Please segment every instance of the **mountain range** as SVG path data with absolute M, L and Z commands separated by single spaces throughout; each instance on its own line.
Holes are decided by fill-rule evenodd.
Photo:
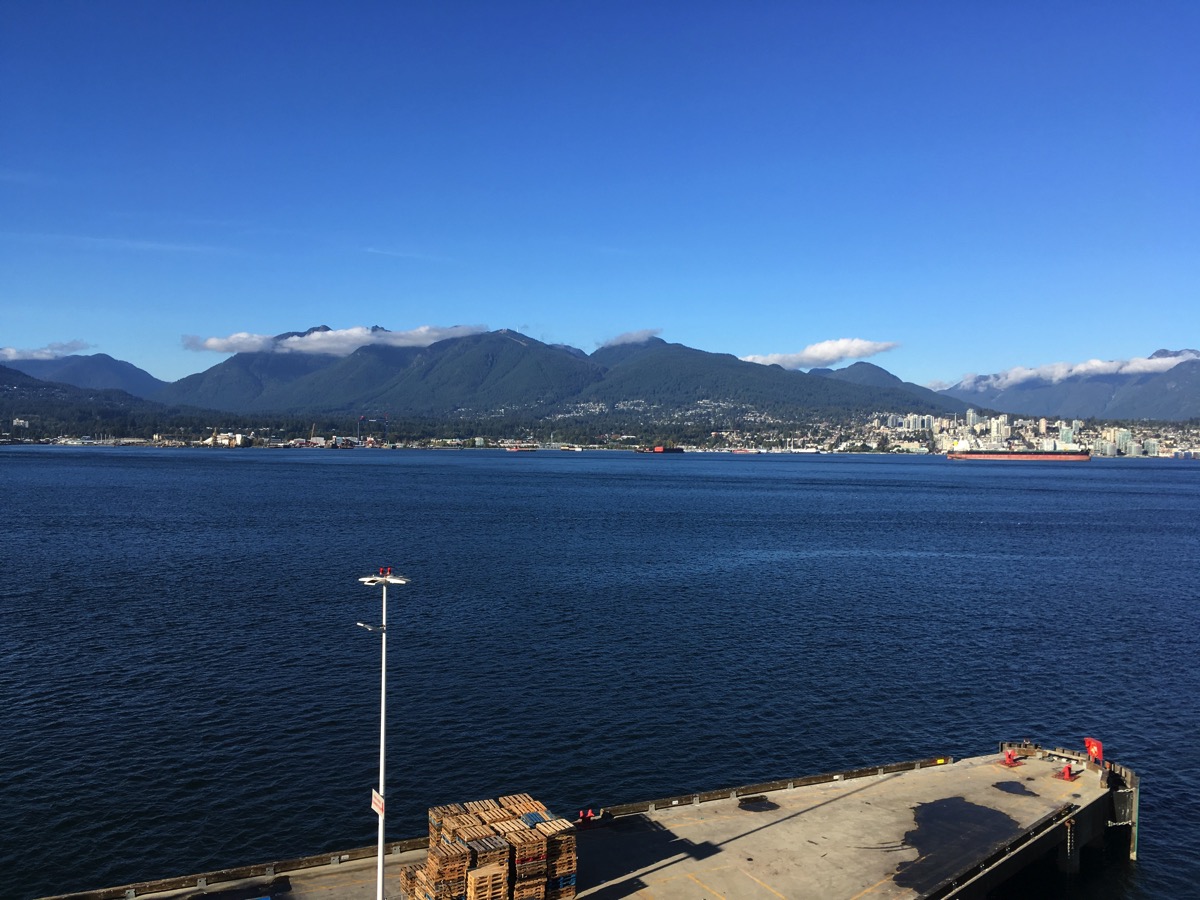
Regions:
M 1141 367 L 1130 366 L 1118 371 L 1108 371 L 1113 365 L 1080 366 L 1078 372 L 1031 374 L 1019 379 L 997 375 L 968 379 L 939 393 L 982 407 L 1021 415 L 1066 418 L 1181 420 L 1200 418 L 1200 352 L 1192 349 L 1172 350 L 1161 349 L 1154 352 Z
M 866 385 L 745 362 L 727 354 L 710 353 L 652 338 L 641 342 L 602 347 L 589 355 L 575 348 L 547 344 L 509 329 L 445 339 L 424 347 L 362 346 L 345 357 L 264 351 L 237 354 L 207 370 L 161 388 L 151 398 L 159 401 L 242 413 L 315 411 L 431 418 L 540 417 L 589 417 L 620 412 L 630 419 L 651 415 L 659 418 L 687 413 L 713 420 L 755 414 L 785 419 L 818 413 L 915 407 L 924 413 L 965 409 L 959 400 L 926 395 L 914 396 L 902 383 Z
M 879 366 L 860 361 L 842 369 L 815 369 L 806 373 L 741 360 L 731 355 L 702 351 L 657 339 L 603 346 L 590 354 L 568 346 L 546 344 L 514 331 L 504 330 L 453 337 L 422 347 L 367 344 L 345 356 L 284 350 L 287 339 L 329 330 L 323 327 L 276 336 L 270 350 L 239 353 L 199 373 L 168 384 L 129 364 L 103 354 L 7 362 L 7 366 L 34 378 L 93 391 L 116 390 L 158 404 L 239 414 L 339 415 L 432 419 L 596 419 L 722 423 L 748 418 L 758 421 L 799 421 L 817 416 L 891 411 L 953 415 L 972 407 L 1020 414 L 1065 417 L 1185 419 L 1200 416 L 1200 352 L 1160 351 L 1151 358 L 1179 357 L 1166 372 L 1083 374 L 1057 379 L 1030 377 L 1015 383 L 996 376 L 966 381 L 940 392 L 904 381 Z

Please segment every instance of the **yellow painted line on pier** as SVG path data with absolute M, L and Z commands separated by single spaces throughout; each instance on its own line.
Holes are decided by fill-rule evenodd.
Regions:
M 889 875 L 855 895 L 849 900 L 856 900 L 874 892 L 882 886 L 893 881 L 893 876 Z M 917 860 L 912 861 L 916 862 Z
M 737 870 L 769 892 L 782 900 L 788 900 L 785 896 L 776 891 L 764 882 L 743 869 L 739 869 Z
M 687 818 L 681 818 L 677 820 L 672 820 L 671 825 L 671 830 L 697 826 L 704 824 L 705 820 L 703 817 L 691 817 Z M 712 818 L 725 817 L 723 816 L 715 816 Z
M 687 877 L 706 890 L 712 892 L 720 900 L 726 900 L 725 896 L 721 894 L 713 888 L 703 882 L 693 874 L 689 873 L 688 872 Z

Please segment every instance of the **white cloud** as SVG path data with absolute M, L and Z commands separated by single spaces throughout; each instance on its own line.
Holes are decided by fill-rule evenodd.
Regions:
M 606 347 L 628 344 L 636 344 L 643 343 L 660 334 L 662 329 L 645 329 L 624 333 L 603 343 L 599 346 Z
M 252 352 L 271 350 L 272 336 L 254 334 L 245 332 L 239 332 L 224 338 L 214 337 L 204 338 L 194 335 L 183 335 L 182 340 L 183 346 L 187 349 L 195 351 L 209 351 L 223 353 Z
M 744 361 L 759 363 L 765 365 L 778 365 L 786 369 L 800 369 L 818 367 L 828 367 L 849 359 L 863 359 L 895 348 L 900 345 L 896 342 L 881 342 L 855 338 L 843 338 L 823 341 L 806 347 L 799 352 L 749 356 L 741 357 Z
M 381 328 L 358 326 L 345 329 L 317 331 L 301 335 L 295 335 L 279 340 L 272 336 L 242 332 L 223 337 L 203 338 L 187 334 L 182 338 L 184 347 L 191 350 L 224 353 L 251 352 L 314 353 L 345 357 L 363 346 L 374 344 L 398 347 L 423 347 L 444 339 L 479 333 L 488 330 L 484 325 L 458 326 L 427 326 L 395 333 Z
M 1200 358 L 1200 355 L 1185 350 L 1180 356 L 1172 357 L 1150 358 L 1137 357 L 1126 360 L 1105 360 L 1093 359 L 1078 363 L 1057 362 L 1036 367 L 1019 366 L 994 374 L 982 376 L 971 373 L 964 376 L 956 387 L 961 390 L 972 390 L 980 392 L 991 390 L 1004 390 L 1029 381 L 1042 381 L 1054 384 L 1069 378 L 1118 374 L 1123 375 L 1150 374 L 1163 372 L 1186 360 Z
M 68 342 L 56 342 L 39 349 L 25 350 L 9 347 L 0 348 L 0 360 L 50 360 L 77 353 L 95 345 L 78 340 L 73 340 Z

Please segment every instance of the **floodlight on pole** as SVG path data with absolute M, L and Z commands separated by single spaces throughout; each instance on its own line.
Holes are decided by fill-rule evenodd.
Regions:
M 378 631 L 381 635 L 381 687 L 379 759 L 379 786 L 372 798 L 372 808 L 378 816 L 377 900 L 384 900 L 385 790 L 386 687 L 387 588 L 389 584 L 407 584 L 409 579 L 393 574 L 391 566 L 379 568 L 379 575 L 358 578 L 360 582 L 370 586 L 382 586 L 382 617 L 380 625 L 374 626 L 359 622 L 355 624 L 370 631 Z

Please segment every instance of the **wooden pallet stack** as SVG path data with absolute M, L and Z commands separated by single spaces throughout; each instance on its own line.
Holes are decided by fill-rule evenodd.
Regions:
M 576 857 L 574 825 L 549 813 L 544 805 L 525 793 L 498 798 L 436 807 L 429 809 L 429 849 L 425 866 L 406 866 L 400 873 L 400 887 L 407 900 L 572 900 L 575 896 Z
M 448 816 L 441 822 L 441 844 L 465 843 L 467 840 L 460 840 L 460 836 L 469 832 L 479 836 L 478 832 L 483 823 L 479 817 L 469 812 L 465 812 L 461 814 Z
M 539 823 L 536 828 L 547 837 L 547 888 L 545 900 L 574 900 L 576 889 L 577 862 L 575 828 L 571 823 L 564 819 L 555 819 Z
M 546 837 L 535 829 L 526 828 L 505 834 L 505 839 L 513 846 L 513 900 L 544 900 L 546 891 L 547 853 L 547 844 Z
M 500 862 L 474 868 L 468 871 L 466 900 L 508 900 L 509 894 L 508 887 L 509 883 L 507 862 Z
M 455 803 L 428 809 L 429 835 L 430 846 L 441 843 L 443 822 L 450 818 L 466 813 L 467 811 L 464 805 Z
M 469 841 L 466 845 L 471 852 L 472 858 L 472 868 L 478 868 L 498 864 L 503 865 L 507 868 L 510 861 L 512 848 L 504 839 L 495 834 L 475 840 Z
M 466 896 L 471 853 L 465 844 L 444 842 L 440 845 L 429 849 L 424 875 L 429 885 L 426 895 L 429 900 L 459 900 Z
M 416 872 L 424 868 L 416 865 L 403 866 L 399 874 L 399 880 L 402 896 L 411 900 L 416 900 L 419 896 L 416 890 Z

